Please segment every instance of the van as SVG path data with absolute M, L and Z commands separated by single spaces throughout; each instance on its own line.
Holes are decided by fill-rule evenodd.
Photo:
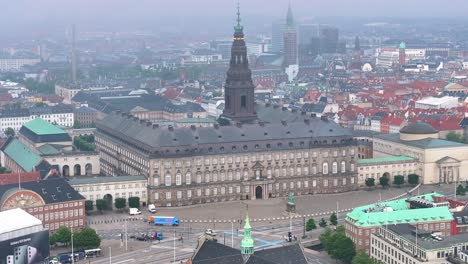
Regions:
M 148 207 L 148 211 L 152 213 L 156 213 L 157 209 L 156 211 L 156 208 L 154 204 L 149 204 Z
M 129 208 L 129 215 L 137 215 L 141 214 L 141 211 L 137 208 Z

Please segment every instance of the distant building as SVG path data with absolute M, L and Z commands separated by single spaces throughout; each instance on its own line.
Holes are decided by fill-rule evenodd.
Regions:
M 424 109 L 446 109 L 455 108 L 459 106 L 459 101 L 458 97 L 449 96 L 446 96 L 442 97 L 429 97 L 419 100 L 415 102 L 415 108 Z
M 34 65 L 40 62 L 41 60 L 39 56 L 33 54 L 27 53 L 19 53 L 11 55 L 3 53 L 1 54 L 0 55 L 0 72 L 20 71 L 24 66 L 29 65 Z
M 0 185 L 0 195 L 1 199 L 0 206 L 0 211 L 4 211 L 17 208 L 23 209 L 42 221 L 43 225 L 52 232 L 56 230 L 61 226 L 65 226 L 77 230 L 84 228 L 86 223 L 85 204 L 85 198 L 72 188 L 65 179 L 55 176 L 55 177 L 37 182 L 27 182 L 19 184 Z
M 418 61 L 425 60 L 426 54 L 425 49 L 407 49 L 405 45 L 403 49 L 397 48 L 378 48 L 376 52 L 376 66 L 384 68 L 391 68 L 397 65 L 402 65 L 406 64 L 411 61 Z M 404 59 L 405 63 L 402 63 Z
M 94 109 L 85 106 L 81 106 L 81 107 L 74 109 L 74 119 L 76 123 L 77 121 L 81 129 L 82 128 L 87 128 L 94 127 L 94 125 L 98 117 L 98 111 Z
M 319 25 L 317 24 L 299 24 L 298 27 L 298 44 L 301 45 L 311 45 L 311 43 L 312 39 L 318 37 L 318 33 Z
M 147 195 L 147 179 L 143 176 L 119 176 L 115 177 L 97 176 L 95 177 L 74 177 L 69 180 L 69 184 L 87 200 L 93 201 L 94 204 L 97 199 L 103 199 L 107 202 L 108 208 L 114 208 L 116 198 L 123 198 L 127 199 L 130 197 L 139 197 L 142 206 L 146 207 L 148 198 Z
M 468 250 L 468 234 L 461 234 L 448 237 L 442 237 L 436 225 L 429 224 L 431 228 L 427 228 L 428 224 L 421 224 L 413 225 L 406 223 L 395 223 L 380 227 L 376 232 L 372 234 L 370 255 L 372 258 L 385 263 L 404 264 L 408 263 L 419 264 L 429 263 L 434 264 L 457 263 L 468 263 L 465 261 L 455 262 L 455 259 L 463 256 L 462 252 Z
M 320 25 L 319 29 L 320 47 L 320 52 L 321 54 L 328 53 L 336 53 L 338 49 L 339 36 L 339 32 L 338 28 L 327 25 Z
M 391 184 L 394 180 L 394 176 L 399 175 L 404 176 L 406 179 L 407 175 L 415 173 L 419 171 L 419 162 L 413 158 L 402 156 L 394 156 L 392 157 L 377 158 L 367 159 L 359 159 L 357 163 L 358 168 L 359 178 L 358 182 L 360 186 L 365 186 L 365 183 L 368 178 L 372 178 L 375 180 L 375 184 L 379 182 L 380 177 L 386 176 Z
M 351 212 L 346 215 L 345 224 L 346 235 L 352 240 L 358 249 L 365 249 L 368 254 L 372 254 L 371 247 L 375 245 L 371 236 L 378 231 L 380 227 L 390 226 L 401 223 L 416 224 L 421 228 L 427 231 L 432 230 L 440 232 L 442 237 L 448 237 L 452 235 L 452 227 L 453 217 L 448 207 L 449 203 L 442 199 L 443 195 L 436 193 L 429 193 L 427 194 L 385 202 L 379 202 L 372 204 L 355 208 Z M 419 208 L 410 207 L 412 202 L 417 203 L 424 203 L 425 207 Z
M 283 51 L 284 45 L 284 33 L 287 28 L 287 26 L 283 19 L 280 21 L 274 22 L 272 25 L 272 45 L 271 52 L 273 52 L 278 53 Z
M 12 128 L 16 132 L 26 123 L 37 118 L 40 118 L 47 121 L 47 122 L 56 124 L 60 126 L 68 127 L 72 127 L 74 123 L 74 119 L 73 108 L 69 105 L 60 104 L 55 106 L 36 106 L 26 109 L 16 109 L 6 110 L 0 111 L 0 131 L 3 135 L 8 127 Z
M 298 52 L 297 31 L 294 22 L 292 10 L 291 6 L 289 3 L 286 21 L 286 28 L 283 34 L 283 38 L 284 42 L 283 47 L 284 58 L 283 65 L 286 68 L 292 65 L 298 65 Z

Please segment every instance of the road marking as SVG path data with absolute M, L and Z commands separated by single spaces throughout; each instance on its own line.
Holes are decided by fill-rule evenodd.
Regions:
M 136 260 L 132 258 L 133 259 L 128 259 L 120 261 L 114 262 L 114 264 L 118 264 L 128 262 L 132 262 Z

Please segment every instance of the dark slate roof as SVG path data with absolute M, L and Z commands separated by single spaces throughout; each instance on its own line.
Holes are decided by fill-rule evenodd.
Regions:
M 268 149 L 275 149 L 308 148 L 313 144 L 317 145 L 322 144 L 347 144 L 353 139 L 349 130 L 341 127 L 332 121 L 326 121 L 319 118 L 311 118 L 304 121 L 272 123 L 262 123 L 225 126 L 205 127 L 186 127 L 170 128 L 156 127 L 142 120 L 123 114 L 111 113 L 97 123 L 97 132 L 111 136 L 149 152 L 162 154 L 165 149 L 165 155 L 169 155 L 169 148 L 181 154 L 190 151 L 205 151 L 209 152 L 226 151 L 231 152 L 231 148 L 239 152 L 246 151 L 264 151 Z M 285 144 L 277 145 L 279 140 L 283 141 L 287 140 Z M 219 146 L 227 146 L 222 151 Z M 255 142 L 257 146 L 250 145 Z M 235 146 L 240 143 L 245 145 Z M 298 117 L 303 117 L 299 113 Z
M 253 255 L 248 260 L 246 264 L 308 264 L 307 260 L 303 253 L 302 248 L 296 243 L 287 245 L 281 246 L 255 251 Z M 240 250 L 229 247 L 213 241 L 205 241 L 192 259 L 192 264 L 244 264 Z
M 431 134 L 438 133 L 438 131 L 436 130 L 430 125 L 424 122 L 419 121 L 409 124 L 401 129 L 400 132 L 400 133 L 411 134 Z
M 320 104 L 305 104 L 302 106 L 302 110 L 306 112 L 319 113 L 323 113 L 324 110 L 326 106 L 326 104 L 322 103 L 318 103 Z
M 21 189 L 25 189 L 33 191 L 40 195 L 42 197 L 46 204 L 50 204 L 69 201 L 84 200 L 85 198 L 74 189 L 65 179 L 61 178 L 52 178 L 54 179 L 43 180 L 39 182 L 27 182 L 21 183 Z M 18 184 L 10 184 L 1 186 L 0 187 L 0 196 L 3 200 L 5 194 L 18 189 Z
M 200 112 L 205 112 L 201 105 L 193 103 L 176 104 L 164 97 L 157 95 L 143 95 L 129 96 L 125 93 L 119 95 L 115 95 L 111 97 L 99 96 L 99 94 L 79 92 L 72 99 L 76 102 L 87 103 L 90 107 L 105 113 L 110 113 L 113 111 L 119 110 L 123 112 L 129 112 L 134 108 L 138 107 L 153 111 L 163 111 L 175 113 Z
M 405 141 L 400 139 L 400 135 L 397 133 L 393 134 L 380 134 L 373 137 L 393 142 L 407 145 L 422 149 L 439 148 L 462 147 L 467 147 L 468 145 L 456 142 L 446 140 L 431 138 L 427 138 L 419 140 L 417 140 Z

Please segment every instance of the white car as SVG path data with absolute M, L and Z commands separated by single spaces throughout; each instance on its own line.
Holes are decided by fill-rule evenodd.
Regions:
M 156 208 L 154 204 L 149 204 L 148 207 L 148 211 L 152 213 L 156 213 L 157 212 Z
M 129 215 L 137 215 L 141 214 L 141 211 L 137 208 L 129 208 Z
M 206 235 L 215 236 L 218 234 L 213 230 L 211 229 L 206 229 L 205 232 Z

